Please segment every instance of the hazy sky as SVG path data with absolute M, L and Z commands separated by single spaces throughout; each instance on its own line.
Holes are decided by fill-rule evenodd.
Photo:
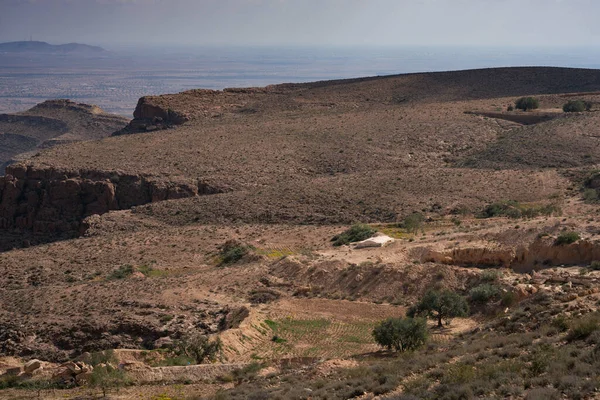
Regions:
M 221 44 L 244 45 L 250 44 L 325 45 L 526 45 L 600 45 L 600 0 L 0 0 L 0 42 L 33 38 L 53 43 L 78 42 L 103 45 L 107 47 L 123 44 L 195 44 L 200 45 Z

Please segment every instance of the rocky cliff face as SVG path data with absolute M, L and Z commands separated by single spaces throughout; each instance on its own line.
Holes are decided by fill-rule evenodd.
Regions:
M 134 112 L 134 118 L 127 127 L 112 134 L 115 136 L 129 134 L 148 132 L 175 127 L 191 120 L 209 120 L 235 115 L 253 114 L 266 109 L 282 111 L 290 101 L 294 104 L 293 108 L 298 105 L 289 97 L 276 95 L 287 88 L 293 89 L 295 85 L 279 85 L 262 88 L 233 88 L 221 90 L 196 89 L 174 94 L 155 96 L 147 96 L 140 98 Z
M 536 270 L 557 266 L 588 265 L 593 261 L 600 259 L 600 242 L 587 240 L 581 240 L 575 243 L 567 245 L 556 245 L 551 237 L 536 240 L 532 243 L 515 248 L 507 247 L 475 247 L 459 248 L 448 251 L 439 251 L 432 249 L 425 249 L 421 258 L 425 262 L 433 262 L 468 267 L 499 267 L 510 268 L 518 272 L 527 273 Z
M 50 168 L 40 168 L 29 165 L 17 164 L 7 167 L 7 174 L 0 178 L 0 229 L 7 230 L 30 231 L 35 235 L 42 236 L 65 234 L 75 234 L 81 231 L 83 218 L 91 215 L 101 214 L 114 210 L 121 210 L 152 202 L 218 193 L 221 189 L 201 181 L 182 180 L 178 181 L 166 181 L 149 176 L 120 174 L 116 172 L 80 171 L 63 171 Z
M 181 125 L 189 120 L 189 116 L 181 112 L 178 112 L 166 106 L 155 103 L 156 96 L 141 97 L 134 111 L 134 119 L 124 128 L 114 133 L 113 136 L 146 132 L 170 128 L 177 125 Z

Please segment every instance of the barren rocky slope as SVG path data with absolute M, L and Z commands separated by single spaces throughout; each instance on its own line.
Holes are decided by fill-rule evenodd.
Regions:
M 558 346 L 564 333 L 547 333 L 556 314 L 574 319 L 597 310 L 599 273 L 588 268 L 600 255 L 598 203 L 583 201 L 584 182 L 600 164 L 599 113 L 600 71 L 551 68 L 512 68 L 385 77 L 222 91 L 195 90 L 175 95 L 141 98 L 131 123 L 111 138 L 57 146 L 9 167 L 0 181 L 0 221 L 5 247 L 25 247 L 0 253 L 0 351 L 3 355 L 61 362 L 89 351 L 122 348 L 120 363 L 138 384 L 193 383 L 180 398 L 212 397 L 218 387 L 231 390 L 219 394 L 225 398 L 306 398 L 307 387 L 316 398 L 368 398 L 423 387 L 423 393 L 454 389 L 465 382 L 443 381 L 445 370 L 430 376 L 435 366 L 461 365 L 471 347 L 483 357 L 469 361 L 476 371 L 488 371 L 478 364 L 491 356 L 490 365 L 518 362 L 529 369 L 540 336 Z M 372 363 L 396 363 L 378 352 L 370 331 L 381 318 L 400 315 L 430 288 L 447 288 L 467 296 L 474 287 L 490 284 L 514 297 L 509 307 L 498 297 L 485 306 L 473 302 L 473 314 L 442 330 L 433 330 L 430 345 L 370 387 L 335 374 L 339 370 L 355 379 L 371 374 Z M 155 349 L 190 332 L 219 335 L 224 343 L 224 363 L 200 368 L 155 366 L 167 356 Z M 359 250 L 349 246 L 333 247 L 330 239 L 354 222 L 364 222 L 396 240 L 386 247 Z M 526 113 L 504 111 L 520 95 L 537 95 L 543 110 Z M 250 252 L 238 263 L 223 265 L 222 247 L 233 239 Z M 564 115 L 561 104 L 574 97 L 594 103 L 592 112 Z M 590 372 L 576 369 L 582 380 L 556 390 L 568 397 L 572 388 L 588 393 Z M 485 206 L 496 201 L 520 215 L 481 217 Z M 525 343 L 504 358 L 487 342 L 505 340 Z M 128 389 L 122 398 L 157 397 L 153 388 Z M 425 218 L 417 230 L 398 223 L 415 211 Z M 500 396 L 509 384 L 494 375 L 499 385 L 482 391 L 481 395 Z M 521 391 L 549 385 L 528 375 Z M 254 376 L 243 366 L 258 361 L 267 371 Z M 577 232 L 574 243 L 556 244 L 562 234 Z M 581 344 L 576 352 L 588 366 L 588 345 Z M 598 195 L 597 174 L 586 186 Z M 30 378 L 18 365 L 19 377 Z
M 408 212 L 438 207 L 446 209 L 477 207 L 488 201 L 510 198 L 525 201 L 541 200 L 565 188 L 569 183 L 558 175 L 556 169 L 545 168 L 532 171 L 530 167 L 587 166 L 599 161 L 597 139 L 586 130 L 597 120 L 597 113 L 510 130 L 494 119 L 468 114 L 464 111 L 504 109 L 516 95 L 600 90 L 600 74 L 594 70 L 515 68 L 411 75 L 306 84 L 273 86 L 261 89 L 232 89 L 219 92 L 202 90 L 141 99 L 131 125 L 124 132 L 145 132 L 55 148 L 9 168 L 3 186 L 0 216 L 6 229 L 33 229 L 40 235 L 78 230 L 83 216 L 169 199 L 191 197 L 188 201 L 158 204 L 136 210 L 182 223 L 186 221 L 338 223 L 357 221 L 391 221 Z M 543 95 L 543 107 L 555 107 L 562 97 Z M 30 192 L 41 187 L 50 194 L 44 201 Z M 489 168 L 498 156 L 507 168 L 500 171 Z M 511 144 L 523 138 L 523 145 L 505 146 L 505 136 Z M 533 141 L 540 135 L 548 135 L 553 139 Z M 574 132 L 563 126 L 580 126 Z M 529 158 L 536 152 L 544 152 L 538 158 Z M 567 143 L 558 138 L 570 135 Z

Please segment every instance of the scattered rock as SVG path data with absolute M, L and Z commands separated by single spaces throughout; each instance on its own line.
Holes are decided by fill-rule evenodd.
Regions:
M 42 367 L 42 362 L 36 359 L 27 362 L 24 366 L 24 372 L 30 374 L 39 369 Z
M 92 366 L 80 361 L 72 362 L 74 361 L 70 361 L 59 366 L 53 375 L 53 380 L 69 384 L 74 384 L 82 385 L 89 381 L 89 379 L 94 369 Z M 80 377 L 80 375 L 84 375 Z
M 159 349 L 164 348 L 168 348 L 172 347 L 173 343 L 173 341 L 170 337 L 166 336 L 168 337 L 163 337 L 158 339 L 153 343 L 155 348 Z
M 142 280 L 146 278 L 146 277 L 143 273 L 139 271 L 134 271 L 130 276 L 131 279 Z

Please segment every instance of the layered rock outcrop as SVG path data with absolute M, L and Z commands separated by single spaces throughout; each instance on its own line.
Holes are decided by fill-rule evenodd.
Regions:
M 34 167 L 30 165 L 17 164 L 8 167 L 6 175 L 0 178 L 0 229 L 30 231 L 37 235 L 48 235 L 69 233 L 74 234 L 80 232 L 84 218 L 91 215 L 104 213 L 114 210 L 128 209 L 134 206 L 160 201 L 218 193 L 223 190 L 205 182 L 182 179 L 172 179 L 167 181 L 151 176 L 133 175 L 107 171 L 73 171 Z
M 600 260 L 600 243 L 588 240 L 583 240 L 567 245 L 556 245 L 552 238 L 541 238 L 529 244 L 517 247 L 487 246 L 468 247 L 445 250 L 425 249 L 421 258 L 425 262 L 433 262 L 468 267 L 499 267 L 510 268 L 518 272 L 524 273 L 555 266 L 587 265 L 596 260 Z

